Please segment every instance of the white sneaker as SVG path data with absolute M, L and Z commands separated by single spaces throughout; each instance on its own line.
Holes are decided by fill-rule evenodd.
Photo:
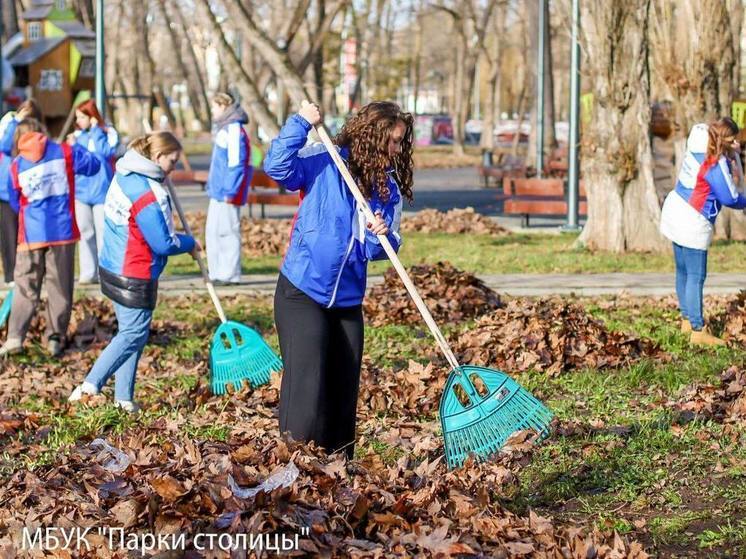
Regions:
M 83 382 L 82 384 L 75 388 L 68 398 L 68 402 L 75 402 L 80 400 L 84 394 L 89 395 L 98 395 L 100 392 L 94 384 L 87 382 Z
M 5 358 L 9 356 L 18 354 L 22 353 L 23 349 L 23 344 L 21 340 L 17 339 L 9 338 L 0 348 L 0 358 Z
M 115 405 L 121 409 L 129 413 L 136 413 L 140 411 L 140 407 L 137 403 L 133 401 L 121 400 L 116 400 Z

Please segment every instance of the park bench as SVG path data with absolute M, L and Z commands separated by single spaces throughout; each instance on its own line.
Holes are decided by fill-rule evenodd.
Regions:
M 534 178 L 520 178 L 506 177 L 503 181 L 503 193 L 497 197 L 504 201 L 503 212 L 507 215 L 522 215 L 522 227 L 528 227 L 530 215 L 536 215 L 563 216 L 567 214 L 567 198 L 564 180 L 559 178 L 538 179 Z M 579 215 L 587 216 L 587 207 L 586 192 L 582 180 L 579 186 Z
M 478 174 L 483 179 L 483 183 L 485 188 L 489 187 L 491 179 L 494 180 L 495 185 L 499 184 L 505 177 L 516 177 L 525 176 L 525 162 L 522 158 L 508 154 L 504 154 L 500 156 L 499 164 L 488 166 L 483 164 L 478 167 Z

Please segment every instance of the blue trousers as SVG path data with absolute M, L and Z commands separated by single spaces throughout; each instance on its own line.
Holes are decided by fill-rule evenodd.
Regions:
M 129 308 L 114 302 L 115 313 L 118 321 L 118 332 L 98 358 L 85 380 L 101 390 L 111 376 L 115 374 L 115 399 L 123 401 L 133 401 L 137 365 L 148 340 L 153 311 L 148 309 Z
M 689 320 L 694 330 L 700 330 L 704 327 L 703 306 L 703 288 L 707 273 L 707 251 L 689 248 L 673 243 L 676 271 L 676 290 L 682 317 Z

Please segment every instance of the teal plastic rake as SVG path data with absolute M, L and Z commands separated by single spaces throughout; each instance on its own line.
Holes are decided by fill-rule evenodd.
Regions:
M 15 290 L 11 289 L 5 298 L 0 306 L 0 328 L 3 328 L 9 317 L 12 305 L 14 291 Z
M 236 390 L 240 390 L 246 380 L 253 388 L 269 383 L 271 373 L 283 369 L 282 361 L 266 343 L 258 332 L 247 326 L 233 321 L 228 321 L 213 285 L 209 278 L 201 253 L 197 259 L 204 282 L 222 323 L 213 335 L 210 354 L 211 390 L 213 394 L 221 395 L 226 393 L 229 384 Z M 167 185 L 176 210 L 187 234 L 191 235 L 191 230 L 185 218 L 179 201 L 171 182 L 167 181 Z
M 440 413 L 445 443 L 445 452 L 449 468 L 459 467 L 470 454 L 479 459 L 487 459 L 499 451 L 508 437 L 517 431 L 530 428 L 535 430 L 542 438 L 548 434 L 552 413 L 527 391 L 502 372 L 483 368 L 460 365 L 400 261 L 387 236 L 379 234 L 378 239 L 399 275 L 452 369 L 446 383 L 446 388 L 441 398 Z M 376 218 L 331 141 L 323 126 L 317 126 L 316 130 L 358 204 L 363 210 L 369 223 L 375 222 Z
M 470 454 L 480 459 L 487 458 L 498 452 L 508 438 L 517 431 L 530 429 L 536 431 L 538 440 L 547 436 L 553 415 L 543 404 L 506 374 L 500 371 L 474 366 L 460 366 L 451 373 L 445 387 L 439 410 L 444 435 L 447 464 L 451 468 L 461 465 Z

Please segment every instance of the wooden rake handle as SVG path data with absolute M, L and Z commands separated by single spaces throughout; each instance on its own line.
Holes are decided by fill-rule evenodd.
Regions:
M 377 237 L 392 264 L 403 282 L 409 294 L 430 330 L 446 359 L 453 369 L 459 369 L 459 364 L 449 345 L 432 316 L 398 257 L 386 235 L 378 235 Z M 366 199 L 362 194 L 329 136 L 323 124 L 318 124 L 315 128 L 319 136 L 358 204 L 362 209 L 366 218 L 370 222 L 375 222 L 376 219 Z
M 200 249 L 197 260 L 203 280 L 222 323 L 226 323 L 227 319 L 221 304 L 219 300 L 214 286 L 210 280 L 202 255 L 202 251 Z M 180 220 L 185 231 L 188 235 L 193 236 L 184 214 L 183 210 L 172 183 L 168 177 L 165 182 L 174 205 Z

